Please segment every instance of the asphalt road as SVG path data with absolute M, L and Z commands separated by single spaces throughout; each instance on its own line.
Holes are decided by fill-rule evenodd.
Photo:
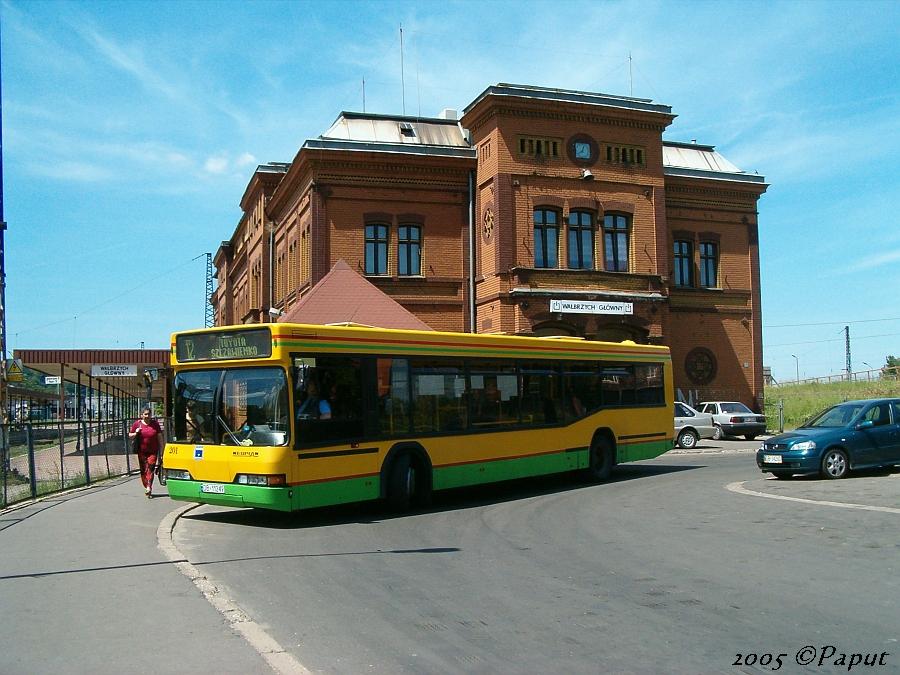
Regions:
M 777 672 L 845 672 L 856 654 L 879 661 L 865 671 L 900 672 L 900 473 L 870 473 L 835 482 L 812 479 L 774 481 L 758 472 L 746 441 L 703 442 L 697 454 L 670 453 L 654 460 L 620 467 L 609 483 L 588 486 L 565 476 L 441 494 L 429 511 L 398 517 L 370 504 L 289 515 L 200 507 L 178 521 L 173 537 L 178 549 L 306 668 L 325 673 L 758 672 Z

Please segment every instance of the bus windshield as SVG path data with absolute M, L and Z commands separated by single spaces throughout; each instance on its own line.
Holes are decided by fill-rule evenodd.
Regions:
M 276 446 L 289 444 L 290 414 L 286 372 L 280 367 L 249 367 L 184 371 L 177 374 L 173 382 L 173 441 L 200 444 Z

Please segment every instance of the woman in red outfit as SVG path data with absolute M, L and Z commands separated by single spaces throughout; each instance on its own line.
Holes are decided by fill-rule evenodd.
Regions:
M 130 440 L 140 435 L 140 445 L 138 453 L 141 479 L 147 497 L 152 498 L 152 483 L 160 446 L 161 427 L 156 420 L 152 418 L 150 408 L 144 408 L 140 418 L 133 424 L 129 433 Z

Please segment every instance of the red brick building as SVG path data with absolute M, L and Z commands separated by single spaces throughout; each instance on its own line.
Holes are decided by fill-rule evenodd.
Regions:
M 672 350 L 677 388 L 683 400 L 736 399 L 761 408 L 763 387 L 757 215 L 757 201 L 767 187 L 762 177 L 739 170 L 710 146 L 663 141 L 662 134 L 675 117 L 669 107 L 648 100 L 591 93 L 502 84 L 486 88 L 465 110 L 459 121 L 451 110 L 436 118 L 397 117 L 344 112 L 320 138 L 306 141 L 291 163 L 259 166 L 241 199 L 242 217 L 231 238 L 217 251 L 218 287 L 213 299 L 218 324 L 271 321 L 270 307 L 287 312 L 341 260 L 433 329 L 535 335 L 569 334 L 594 339 L 668 344 Z M 345 320 L 336 305 L 335 321 Z

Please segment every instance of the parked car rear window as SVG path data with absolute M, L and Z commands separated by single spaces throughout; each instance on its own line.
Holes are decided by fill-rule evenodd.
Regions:
M 723 403 L 720 405 L 722 413 L 753 413 L 747 406 L 743 404 L 738 402 L 732 403 Z

